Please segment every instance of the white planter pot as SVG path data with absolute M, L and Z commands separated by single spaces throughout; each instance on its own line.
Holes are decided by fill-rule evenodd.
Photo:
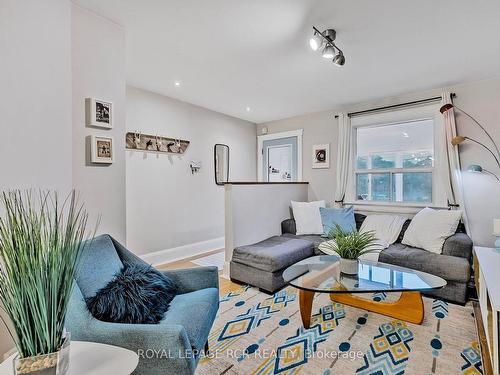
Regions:
M 340 271 L 345 274 L 354 275 L 358 274 L 358 260 L 356 259 L 347 259 L 341 258 L 340 261 Z

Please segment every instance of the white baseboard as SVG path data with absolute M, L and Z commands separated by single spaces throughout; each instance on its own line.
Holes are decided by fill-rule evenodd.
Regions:
M 224 248 L 225 244 L 225 238 L 223 237 L 213 239 L 196 243 L 189 244 L 173 248 L 158 251 L 141 255 L 140 256 L 144 261 L 153 265 L 153 266 L 180 261 L 187 258 L 205 254 L 205 253 Z

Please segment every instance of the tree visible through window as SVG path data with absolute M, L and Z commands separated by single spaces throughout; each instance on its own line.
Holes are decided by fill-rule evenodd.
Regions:
M 394 124 L 357 128 L 356 135 L 356 152 L 355 179 L 357 200 L 389 202 L 406 202 L 429 203 L 433 201 L 434 140 L 433 119 Z

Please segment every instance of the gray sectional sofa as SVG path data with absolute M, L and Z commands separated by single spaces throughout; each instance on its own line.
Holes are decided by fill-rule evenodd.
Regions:
M 234 249 L 230 267 L 230 276 L 233 281 L 245 283 L 255 286 L 267 293 L 273 293 L 286 285 L 282 276 L 283 271 L 289 266 L 301 260 L 321 253 L 316 247 L 325 239 L 318 235 L 297 236 L 294 219 L 287 219 L 281 223 L 282 236 L 275 236 L 255 244 L 238 247 Z M 444 288 L 428 292 L 426 294 L 462 304 L 467 301 L 467 285 L 471 277 L 472 251 L 472 241 L 465 231 L 464 226 L 460 224 L 455 234 L 447 239 L 444 244 L 442 254 L 436 254 L 425 250 L 404 245 L 401 242 L 411 220 L 407 220 L 404 225 L 397 241 L 379 254 L 379 261 L 418 270 L 439 276 L 446 280 L 447 284 Z M 366 216 L 356 213 L 355 218 L 358 230 Z

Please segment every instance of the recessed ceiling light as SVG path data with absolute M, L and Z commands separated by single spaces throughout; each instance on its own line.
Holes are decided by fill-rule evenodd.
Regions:
M 178 87 L 181 85 L 180 81 L 175 81 L 174 84 L 177 88 Z
M 251 108 L 250 107 L 246 107 L 246 111 L 249 112 L 250 112 Z
M 403 137 L 408 138 L 409 138 L 409 137 L 408 133 L 404 132 L 402 133 Z

